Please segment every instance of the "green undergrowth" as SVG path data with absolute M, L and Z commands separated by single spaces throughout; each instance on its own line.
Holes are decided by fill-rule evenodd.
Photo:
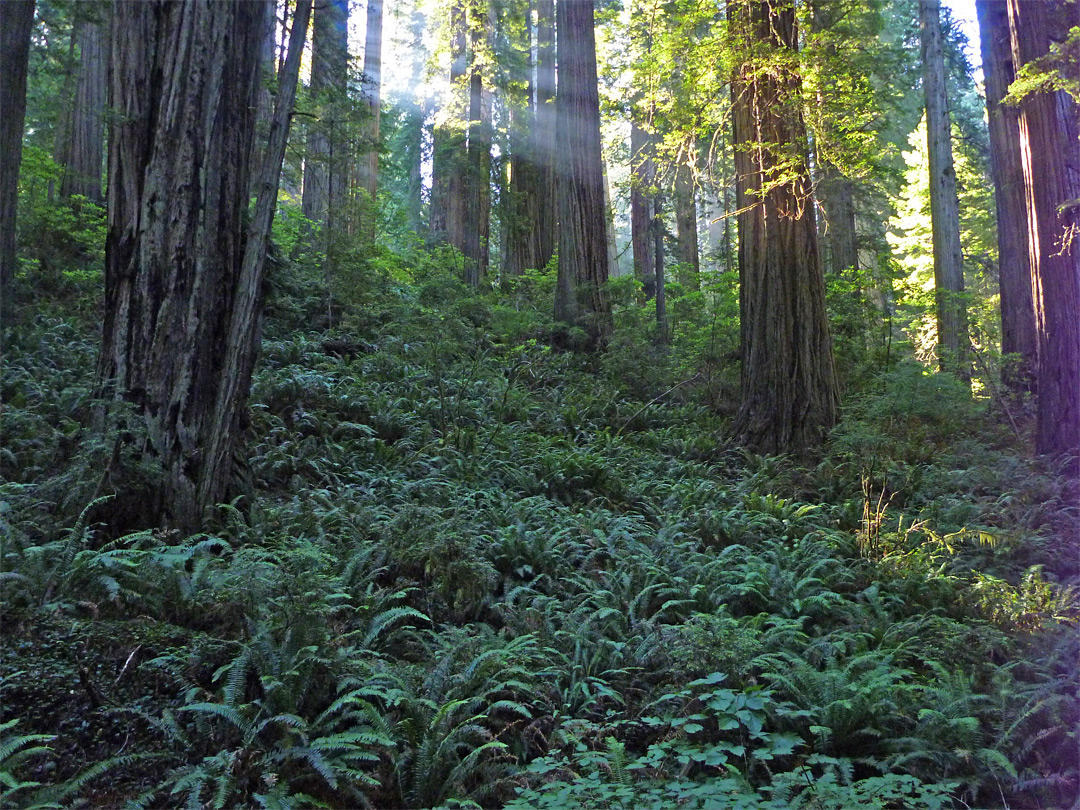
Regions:
M 95 334 L 90 327 L 44 314 L 11 339 L 4 365 L 0 503 L 2 624 L 0 780 L 4 806 L 490 808 L 1057 808 L 1073 806 L 1079 794 L 1077 494 L 1068 477 L 1025 454 L 1022 441 L 947 380 L 903 364 L 862 380 L 819 465 L 754 456 L 729 445 L 724 435 L 732 386 L 731 347 L 710 319 L 683 324 L 671 352 L 654 349 L 645 323 L 628 309 L 616 316 L 623 329 L 605 353 L 582 355 L 549 349 L 553 326 L 535 304 L 551 280 L 537 273 L 506 293 L 469 294 L 430 257 L 407 274 L 391 256 L 354 267 L 358 293 L 340 292 L 327 331 L 303 332 L 326 302 L 297 279 L 275 281 L 262 356 L 253 388 L 250 444 L 254 502 L 221 506 L 200 535 L 111 531 L 111 443 L 89 431 Z

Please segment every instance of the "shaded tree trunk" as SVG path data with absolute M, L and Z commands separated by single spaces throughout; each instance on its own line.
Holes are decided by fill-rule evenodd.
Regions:
M 1007 364 L 1003 370 L 1003 382 L 1014 391 L 1028 390 L 1034 381 L 1037 359 L 1035 319 L 1032 301 L 1024 179 L 1019 137 L 1019 110 L 1014 106 L 1001 103 L 1015 77 L 1006 0 L 978 0 L 976 6 L 979 20 L 991 154 L 991 168 L 995 190 L 1002 341 L 1002 353 L 1019 356 L 1019 365 Z
M 362 148 L 363 152 L 358 163 L 358 185 L 367 195 L 362 228 L 368 239 L 373 241 L 375 233 L 375 203 L 378 181 L 380 128 L 381 70 L 383 0 L 368 0 L 364 60 L 364 100 L 367 115 L 365 122 Z
M 825 303 L 824 280 L 819 258 L 807 153 L 807 137 L 798 102 L 801 96 L 801 77 L 788 60 L 798 41 L 793 0 L 767 2 L 728 0 L 729 29 L 738 62 L 732 80 L 733 130 L 737 187 L 742 373 L 742 399 L 733 429 L 738 441 L 763 454 L 802 452 L 820 443 L 837 419 L 838 395 Z M 749 55 L 771 59 L 772 70 L 760 71 Z M 778 151 L 799 156 L 797 164 L 780 166 Z
M 61 161 L 65 168 L 60 187 L 61 197 L 67 198 L 73 195 L 83 195 L 99 205 L 103 202 L 102 183 L 102 167 L 104 151 L 104 118 L 108 79 L 107 44 L 108 34 L 107 27 L 99 22 L 90 20 L 79 23 L 75 36 L 80 51 L 78 75 L 64 153 Z
M 1080 453 L 1080 251 L 1080 154 L 1077 145 L 1079 110 L 1071 96 L 1060 92 L 1035 92 L 1022 99 L 1019 109 L 1019 139 L 1027 215 L 1028 245 L 1038 357 L 1036 449 L 1042 454 Z M 1014 65 L 1017 69 L 1048 53 L 1053 40 L 1063 37 L 1069 28 L 1080 24 L 1080 4 L 1058 0 L 1032 3 L 1007 0 Z
M 951 142 L 951 129 L 946 86 L 940 0 L 919 0 L 920 30 L 923 70 L 923 83 L 926 109 L 932 231 L 937 319 L 939 368 L 967 381 L 971 379 L 966 305 L 964 299 L 963 259 L 960 240 L 959 209 Z
M 324 237 L 341 225 L 333 219 L 343 210 L 348 180 L 348 153 L 345 136 L 345 111 L 348 81 L 348 41 L 347 36 L 348 0 L 322 0 L 315 9 L 312 32 L 310 93 L 319 119 L 308 125 L 308 135 L 305 153 L 302 210 L 305 217 L 324 226 Z
M 610 331 L 610 309 L 602 288 L 608 279 L 608 265 L 598 85 L 592 0 L 560 0 L 557 6 L 558 91 L 557 102 L 557 129 L 558 147 L 556 188 L 558 223 L 558 273 L 556 289 L 555 316 L 557 320 L 584 328 L 594 343 Z
M 259 339 L 263 267 L 311 1 L 300 1 L 265 158 L 254 218 L 246 227 L 251 179 L 249 161 L 256 118 L 260 53 L 266 18 L 261 1 L 178 3 L 147 1 L 116 4 L 109 102 L 118 115 L 110 130 L 105 325 L 95 388 L 98 397 L 129 401 L 145 428 L 141 456 L 160 465 L 160 480 L 143 483 L 148 493 L 125 493 L 120 510 L 135 527 L 169 525 L 190 533 L 200 528 L 207 509 L 229 497 L 237 466 L 235 458 L 246 420 L 246 400 Z
M 557 243 L 555 182 L 557 113 L 556 108 L 556 60 L 555 11 L 554 0 L 537 0 L 537 50 L 534 146 L 533 151 L 536 167 L 535 211 L 536 267 L 546 267 L 554 255 Z
M 484 79 L 482 67 L 484 60 L 479 57 L 481 50 L 490 37 L 491 22 L 488 4 L 482 3 L 472 7 L 473 17 L 469 22 L 472 55 L 469 80 L 469 101 L 466 172 L 463 193 L 462 230 L 460 246 L 465 260 L 465 281 L 469 286 L 478 287 L 487 270 L 490 229 L 490 186 L 492 133 L 491 110 L 491 92 Z
M 854 184 L 840 173 L 830 164 L 823 162 L 820 166 L 820 181 L 817 187 L 821 210 L 823 214 L 819 229 L 821 243 L 823 266 L 826 274 L 836 276 L 853 272 L 857 274 L 859 267 L 854 194 Z
M 465 173 L 467 169 L 467 123 L 468 107 L 464 91 L 468 66 L 466 9 L 460 0 L 455 0 L 450 9 L 450 29 L 451 59 L 449 97 L 445 108 L 439 112 L 433 135 L 433 172 L 431 206 L 431 234 L 434 241 L 445 241 L 460 249 L 464 242 L 465 223 Z
M 19 168 L 21 160 L 30 38 L 34 15 L 34 0 L 6 0 L 0 3 L 0 111 L 0 315 L 10 316 L 11 310 L 9 298 L 16 265 L 16 218 Z

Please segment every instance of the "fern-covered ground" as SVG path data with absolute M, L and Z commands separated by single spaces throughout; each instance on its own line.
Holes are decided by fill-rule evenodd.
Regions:
M 76 296 L 10 334 L 4 365 L 0 508 L 2 621 L 0 787 L 3 807 L 658 808 L 1080 808 L 1078 668 L 1078 513 L 1075 480 L 1028 455 L 1021 407 L 1007 417 L 916 365 L 878 358 L 849 374 L 846 416 L 820 460 L 760 458 L 725 444 L 736 373 L 730 299 L 713 298 L 710 318 L 677 322 L 674 350 L 652 350 L 642 313 L 627 306 L 609 350 L 591 356 L 547 349 L 550 326 L 540 314 L 551 279 L 532 275 L 510 292 L 472 296 L 441 270 L 436 257 L 397 274 L 373 272 L 327 307 L 314 277 L 278 278 L 252 398 L 251 501 L 222 507 L 205 534 L 129 533 L 108 494 L 140 480 L 114 439 L 92 434 L 90 392 L 96 347 L 92 297 Z M 328 317 L 334 329 L 310 331 Z

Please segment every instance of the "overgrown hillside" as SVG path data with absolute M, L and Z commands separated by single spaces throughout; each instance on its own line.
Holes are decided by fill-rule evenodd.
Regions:
M 737 370 L 722 296 L 700 323 L 685 319 L 673 350 L 652 349 L 638 308 L 616 309 L 617 336 L 605 352 L 587 355 L 550 350 L 545 310 L 552 278 L 530 274 L 509 294 L 471 292 L 454 280 L 451 263 L 419 251 L 406 268 L 366 270 L 331 301 L 332 330 L 309 331 L 327 309 L 318 284 L 295 265 L 277 272 L 251 412 L 250 494 L 221 509 L 205 533 L 126 532 L 109 494 L 139 482 L 117 479 L 116 437 L 94 438 L 90 394 L 98 337 L 87 296 L 61 302 L 65 317 L 44 314 L 11 335 L 3 369 L 2 626 L 0 778 L 4 807 L 737 808 L 1067 808 L 1080 802 L 1077 493 L 1069 478 L 1026 455 L 1024 416 L 1004 418 L 945 377 L 892 357 L 875 359 L 849 388 L 845 416 L 820 461 L 756 457 L 726 444 Z

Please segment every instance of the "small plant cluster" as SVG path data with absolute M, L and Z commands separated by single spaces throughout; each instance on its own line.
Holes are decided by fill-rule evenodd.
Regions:
M 709 319 L 682 324 L 691 339 L 668 354 L 650 347 L 645 325 L 628 324 L 605 354 L 585 356 L 553 351 L 529 291 L 546 280 L 528 276 L 509 294 L 469 292 L 430 254 L 409 271 L 386 256 L 354 269 L 366 292 L 336 312 L 334 330 L 308 334 L 292 328 L 325 308 L 325 299 L 284 278 L 273 279 L 267 337 L 252 394 L 250 475 L 254 498 L 221 507 L 204 534 L 115 530 L 107 438 L 92 441 L 90 328 L 44 318 L 26 328 L 5 359 L 0 501 L 2 628 L 0 782 L 4 806 L 248 807 L 851 808 L 1066 807 L 1079 795 L 1075 545 L 1078 517 L 1069 479 L 1022 457 L 1013 439 L 949 383 L 902 364 L 865 380 L 819 466 L 754 456 L 724 445 L 726 383 Z

